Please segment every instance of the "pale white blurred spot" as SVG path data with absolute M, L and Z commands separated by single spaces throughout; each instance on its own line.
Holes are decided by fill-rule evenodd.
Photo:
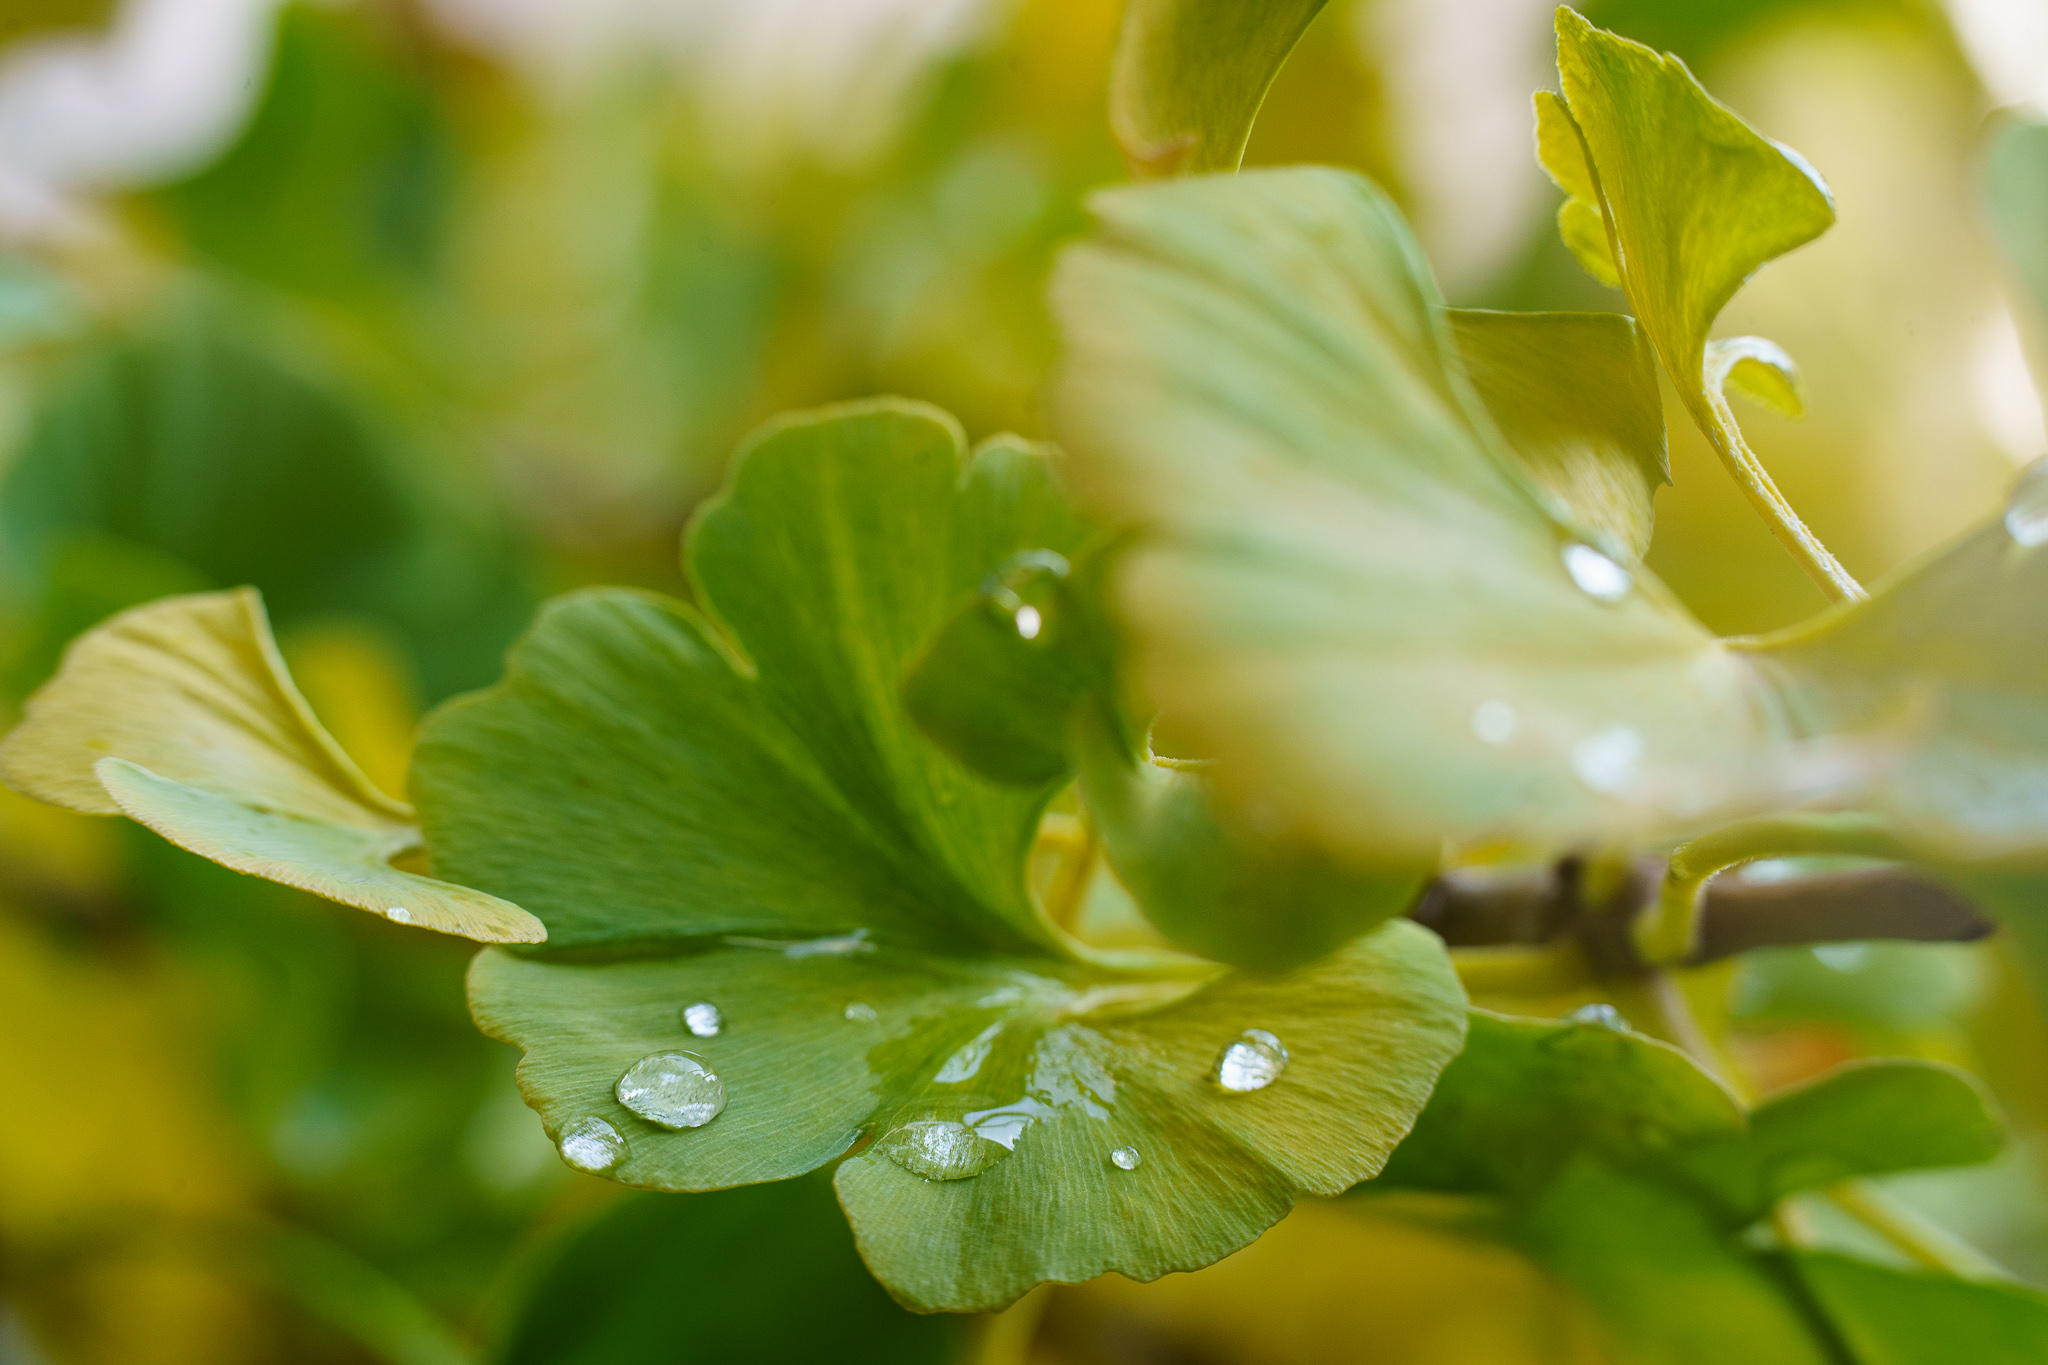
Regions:
M 1572 752 L 1572 765 L 1579 778 L 1590 788 L 1605 795 L 1618 796 L 1626 794 L 1635 784 L 1643 747 L 1640 735 L 1629 727 L 1616 727 L 1578 741 Z
M 1453 295 L 1478 287 L 1511 262 L 1550 199 L 1547 182 L 1535 159 L 1531 92 L 1555 85 L 1551 32 L 1553 0 L 1380 0 L 1354 9 L 1356 35 L 1383 73 L 1396 117 L 1396 147 L 1403 179 L 1411 191 L 1415 226 L 1447 292 Z
M 746 165 L 801 149 L 840 166 L 857 163 L 873 153 L 899 123 L 923 78 L 935 65 L 972 49 L 1008 11 L 1010 0 L 580 0 L 427 0 L 428 11 L 455 37 L 514 65 L 542 86 L 560 92 L 586 90 L 632 68 L 654 65 L 673 69 L 694 85 L 721 152 Z
M 1519 722 L 1514 709 L 1507 703 L 1498 699 L 1489 699 L 1476 706 L 1471 718 L 1471 727 L 1475 736 L 1487 744 L 1498 746 L 1507 743 L 1516 732 Z
M 93 220 L 83 194 L 165 181 L 201 168 L 229 145 L 245 124 L 261 94 L 278 0 L 125 0 L 104 33 L 62 34 L 26 40 L 0 52 L 0 235 L 32 238 L 85 231 Z
M 2048 4 L 2041 0 L 1943 0 L 1960 40 L 1993 98 L 2002 104 L 2027 104 L 2048 113 Z
M 1853 972 L 1861 968 L 1870 955 L 1870 947 L 1864 943 L 1835 943 L 1818 945 L 1812 948 L 1813 955 L 1824 965 L 1835 971 L 1846 973 Z
M 1986 317 L 1973 347 L 1970 366 L 1975 410 L 1988 437 L 2016 464 L 2026 464 L 2048 451 L 2048 435 L 2044 435 L 2043 410 L 2014 318 L 2008 309 L 1999 305 Z

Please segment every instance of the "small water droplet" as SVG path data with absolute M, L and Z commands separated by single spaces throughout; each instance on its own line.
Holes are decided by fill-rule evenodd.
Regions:
M 558 1142 L 558 1149 L 563 1159 L 571 1166 L 586 1172 L 597 1173 L 612 1169 L 624 1159 L 628 1149 L 627 1140 L 611 1124 L 601 1118 L 588 1116 L 575 1120 L 562 1129 Z
M 1635 730 L 1626 727 L 1616 727 L 1578 741 L 1572 752 L 1573 768 L 1581 780 L 1589 787 L 1603 794 L 1617 796 L 1625 794 L 1634 784 L 1637 765 L 1643 753 L 1642 740 Z
M 1852 942 L 1814 945 L 1812 949 L 1813 955 L 1825 966 L 1836 972 L 1853 973 L 1862 967 L 1870 955 L 1869 944 Z
M 687 1052 L 663 1052 L 642 1058 L 621 1076 L 614 1091 L 620 1104 L 651 1122 L 672 1129 L 697 1128 L 711 1122 L 726 1106 L 724 1082 L 699 1058 Z
M 411 913 L 406 907 L 396 906 L 390 908 L 385 912 L 388 919 L 394 922 L 402 924 L 409 924 L 413 922 L 413 917 Z
M 1629 594 L 1634 580 L 1630 571 L 1606 555 L 1590 546 L 1575 542 L 1565 546 L 1561 552 L 1563 561 L 1568 573 L 1579 588 L 1597 600 L 1608 603 L 1618 602 Z
M 2016 544 L 2023 548 L 2033 548 L 2048 542 L 2048 457 L 2031 462 L 2019 475 L 2010 494 L 2004 516 L 2004 524 L 2008 534 Z
M 1217 1059 L 1214 1074 L 1215 1084 L 1224 1091 L 1235 1093 L 1253 1092 L 1269 1087 L 1281 1074 L 1289 1063 L 1289 1054 L 1276 1036 L 1262 1029 L 1247 1029 L 1224 1049 Z
M 931 1180 L 956 1180 L 977 1176 L 1008 1155 L 1008 1148 L 955 1121 L 936 1119 L 915 1120 L 890 1131 L 876 1144 L 886 1156 L 912 1173 Z
M 1629 1031 L 1625 1018 L 1616 1007 L 1609 1003 L 1599 1002 L 1585 1005 L 1571 1011 L 1564 1016 L 1565 1021 L 1575 1025 L 1597 1027 L 1619 1032 Z
M 1043 624 L 1041 614 L 1037 608 L 1027 603 L 1018 607 L 1014 614 L 1015 627 L 1020 637 L 1026 640 L 1034 640 L 1040 633 Z
M 878 1018 L 878 1014 L 874 1007 L 864 1002 L 856 1001 L 848 1003 L 844 1010 L 844 1017 L 850 1021 L 860 1023 L 874 1023 Z
M 971 1079 L 979 1072 L 1003 1026 L 999 1021 L 989 1026 L 948 1058 L 934 1078 L 937 1084 L 958 1084 Z
M 1488 744 L 1498 746 L 1507 743 L 1518 730 L 1519 719 L 1513 708 L 1506 702 L 1496 699 L 1481 702 L 1475 709 L 1471 718 L 1471 728 L 1476 737 Z
M 725 1020 L 721 1010 L 713 1002 L 701 1001 L 685 1007 L 682 1013 L 683 1021 L 690 1032 L 697 1037 L 708 1038 L 717 1036 L 722 1032 Z
M 1127 1145 L 1116 1148 L 1110 1155 L 1111 1162 L 1124 1171 L 1136 1170 L 1142 1162 L 1142 1155 L 1136 1147 Z

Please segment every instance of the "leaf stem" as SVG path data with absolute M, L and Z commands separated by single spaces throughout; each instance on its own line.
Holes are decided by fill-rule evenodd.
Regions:
M 1710 382 L 1704 386 L 1705 413 L 1695 412 L 1700 426 L 1742 492 L 1787 551 L 1834 603 L 1863 601 L 1868 594 L 1798 516 L 1745 441 L 1733 413 L 1717 384 Z
M 1718 873 L 1762 858 L 1821 854 L 1896 857 L 1901 852 L 1885 826 L 1873 816 L 1851 813 L 1795 813 L 1760 817 L 1725 826 L 1672 851 L 1657 897 L 1630 927 L 1635 948 L 1646 963 L 1659 967 L 1685 961 L 1698 951 L 1706 884 Z
M 1865 1181 L 1850 1179 L 1822 1192 L 1829 1201 L 1920 1266 L 1963 1278 L 1981 1280 L 2012 1280 L 2011 1273 L 1949 1232 L 1899 1205 Z

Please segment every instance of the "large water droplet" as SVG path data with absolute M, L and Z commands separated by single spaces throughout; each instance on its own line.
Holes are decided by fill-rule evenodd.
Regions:
M 562 1130 L 558 1142 L 558 1149 L 562 1157 L 569 1165 L 585 1172 L 598 1173 L 611 1169 L 625 1158 L 628 1148 L 627 1141 L 611 1124 L 600 1118 L 588 1116 L 573 1121 Z
M 2009 496 L 2004 522 L 2007 532 L 2014 542 L 2024 548 L 2032 548 L 2048 542 L 2048 458 L 2042 458 L 2028 465 L 2019 475 Z
M 1638 764 L 1643 752 L 1642 740 L 1635 730 L 1626 727 L 1615 727 L 1581 740 L 1572 750 L 1572 763 L 1575 772 L 1587 786 L 1606 795 L 1616 796 L 1625 795 L 1634 784 Z
M 1606 555 L 1590 546 L 1574 542 L 1565 546 L 1562 551 L 1563 562 L 1574 583 L 1584 592 L 1602 602 L 1612 603 L 1625 599 L 1632 587 L 1633 580 L 1631 572 Z
M 726 1090 L 720 1078 L 699 1058 L 687 1052 L 663 1052 L 644 1057 L 623 1074 L 614 1090 L 620 1103 L 646 1120 L 671 1129 L 699 1128 L 714 1119 L 726 1106 Z
M 1214 1077 L 1217 1086 L 1226 1092 L 1245 1093 L 1260 1090 L 1272 1084 L 1286 1068 L 1290 1056 L 1275 1034 L 1260 1029 L 1248 1029 L 1222 1050 L 1216 1063 Z
M 1135 1170 L 1142 1162 L 1142 1155 L 1136 1147 L 1127 1145 L 1116 1148 L 1109 1156 L 1113 1164 L 1125 1171 Z
M 1015 609 L 1013 618 L 1018 635 L 1027 641 L 1036 639 L 1040 632 L 1043 624 L 1040 611 L 1032 605 L 1024 604 Z
M 956 1180 L 977 1176 L 1008 1155 L 1008 1148 L 959 1122 L 937 1119 L 915 1120 L 890 1131 L 876 1144 L 886 1156 L 912 1173 L 931 1180 Z
M 874 1023 L 878 1018 L 878 1013 L 873 1006 L 861 1001 L 855 1001 L 845 1005 L 844 1016 L 849 1021 L 860 1023 Z
M 1619 1032 L 1628 1032 L 1628 1026 L 1624 1017 L 1616 1007 L 1609 1003 L 1599 1002 L 1582 1006 L 1569 1012 L 1565 1017 L 1565 1021 L 1577 1025 L 1603 1028 Z
M 1507 743 L 1518 730 L 1519 719 L 1513 708 L 1506 702 L 1496 699 L 1481 702 L 1475 709 L 1471 718 L 1471 727 L 1475 736 L 1487 744 L 1498 746 Z
M 682 1013 L 684 1024 L 692 1034 L 698 1037 L 708 1038 L 718 1036 L 724 1027 L 724 1017 L 719 1007 L 709 1001 L 700 1001 L 685 1007 Z

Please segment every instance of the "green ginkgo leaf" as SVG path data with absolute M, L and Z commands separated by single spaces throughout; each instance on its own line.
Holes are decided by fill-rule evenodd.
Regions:
M 505 683 L 431 717 L 414 766 L 436 869 L 530 906 L 551 928 L 547 954 L 484 953 L 471 971 L 471 1007 L 483 1028 L 526 1049 L 520 1082 L 570 1162 L 654 1189 L 699 1190 L 790 1177 L 843 1158 L 836 1180 L 864 1258 L 896 1296 L 918 1309 L 993 1309 L 1047 1279 L 1083 1279 L 1112 1269 L 1143 1278 L 1209 1263 L 1253 1238 L 1306 1193 L 1335 1193 L 1380 1168 L 1464 1035 L 1463 997 L 1440 943 L 1412 924 L 1394 923 L 1288 975 L 1250 979 L 1180 955 L 1120 956 L 1084 948 L 1053 923 L 1027 888 L 1026 861 L 1052 791 L 977 777 L 916 729 L 902 705 L 900 679 L 993 571 L 1069 527 L 1014 462 L 1042 457 L 1009 443 L 968 456 L 956 425 L 930 408 L 885 401 L 784 421 L 742 451 L 728 488 L 693 524 L 687 555 L 702 611 L 639 592 L 591 591 L 553 604 L 511 658 Z
M 469 888 L 399 870 L 390 861 L 421 846 L 411 808 L 377 790 L 320 725 L 284 670 L 256 592 L 245 590 L 169 598 L 124 612 L 73 642 L 57 675 L 26 703 L 26 719 L 0 743 L 0 774 L 16 791 L 91 814 L 126 814 L 172 841 L 215 862 L 411 924 L 488 942 L 534 942 L 546 937 L 541 923 L 515 905 Z
M 1558 64 L 1563 94 L 1537 96 L 1539 158 L 1569 197 L 1559 220 L 1566 242 L 1596 278 L 1621 288 L 1690 414 L 1790 552 L 1837 598 L 1857 596 L 1856 585 L 1791 511 L 1745 442 L 1724 397 L 1724 384 L 1781 411 L 1798 401 L 1789 381 L 1761 373 L 1778 366 L 1754 354 L 1710 358 L 1708 336 L 1713 323 L 1741 285 L 1762 265 L 1816 238 L 1834 223 L 1833 198 L 1816 170 L 1795 152 L 1762 136 L 1708 94 L 1679 60 L 1597 28 L 1566 7 L 1556 17 Z
M 1141 526 L 1114 588 L 1141 681 L 1201 753 L 1218 759 L 1217 781 L 1259 807 L 1276 830 L 1320 841 L 1360 863 L 1427 863 L 1453 843 L 1505 842 L 1547 852 L 1585 839 L 1659 837 L 1808 787 L 1817 776 L 1767 673 L 1705 632 L 1646 571 L 1594 547 L 1602 531 L 1562 520 L 1577 499 L 1542 491 L 1466 381 L 1437 293 L 1397 211 L 1369 182 L 1338 171 L 1299 169 L 1175 182 L 1099 195 L 1100 234 L 1064 257 L 1053 291 L 1068 347 L 1058 409 L 1073 476 L 1096 509 Z M 1621 428 L 1641 433 L 1628 469 L 1604 485 L 1647 484 L 1648 399 Z M 1502 401 L 1525 429 L 1537 425 L 1537 402 Z M 1579 325 L 1512 322 L 1501 331 Z
M 1465 1051 L 1446 1071 L 1415 1130 L 1364 1195 L 1404 1188 L 1477 1195 L 1497 1201 L 1496 1233 L 1582 1293 L 1628 1360 L 1832 1362 L 1838 1358 L 1813 1309 L 1788 1281 L 1778 1254 L 1761 1252 L 1740 1235 L 1786 1195 L 1859 1176 L 1989 1159 L 2003 1137 L 1978 1085 L 1952 1068 L 1910 1061 L 1866 1062 L 1845 1067 L 1747 1110 L 1679 1050 L 1621 1028 L 1613 1016 L 1592 1009 L 1562 1023 L 1515 1019 L 1475 1011 Z M 1960 1280 L 1925 1293 L 1969 1295 Z M 1843 1261 L 1842 1278 L 1856 1281 L 1862 1263 Z M 1982 1359 L 2017 1362 L 2031 1357 L 1993 1353 Z
M 1651 543 L 1654 492 L 1671 481 L 1655 356 L 1634 320 L 1619 314 L 1534 313 L 1452 310 L 1449 317 L 1466 373 L 1507 442 L 1539 489 L 1552 496 L 1558 516 L 1595 534 L 1606 553 L 1625 561 L 1639 561 Z
M 1328 0 L 1128 0 L 1111 76 L 1110 124 L 1135 173 L 1143 176 L 1235 170 L 1242 158 L 1251 127 L 1274 77 L 1309 23 Z
M 1882 1266 L 1838 1254 L 1807 1251 L 1786 1258 L 1802 1284 L 1827 1317 L 1858 1365 L 1939 1365 L 1967 1361 L 1975 1365 L 2025 1365 L 2048 1358 L 2048 1297 L 2028 1285 L 1971 1281 L 1939 1273 Z

